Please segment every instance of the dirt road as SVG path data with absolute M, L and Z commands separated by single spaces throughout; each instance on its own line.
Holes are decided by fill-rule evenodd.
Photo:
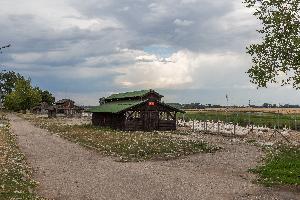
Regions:
M 232 143 L 232 141 L 220 140 L 219 144 L 225 148 L 214 154 L 199 154 L 171 161 L 150 161 L 138 163 L 125 163 L 117 162 L 112 158 L 103 156 L 96 152 L 87 149 L 49 133 L 45 130 L 36 127 L 13 114 L 9 115 L 12 130 L 17 136 L 20 147 L 27 157 L 29 165 L 33 167 L 34 171 L 34 179 L 40 182 L 37 192 L 44 197 L 52 199 L 161 199 L 268 199 L 297 199 L 297 195 L 289 192 L 271 190 L 252 183 L 253 175 L 246 173 L 248 169 L 255 166 L 262 156 L 262 152 L 256 147 L 240 143 Z M 217 144 L 218 140 L 214 139 Z

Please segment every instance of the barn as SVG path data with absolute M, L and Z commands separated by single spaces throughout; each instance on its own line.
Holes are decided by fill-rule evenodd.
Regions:
M 75 103 L 73 100 L 69 99 L 62 99 L 58 101 L 56 101 L 54 106 L 50 106 L 47 110 L 48 110 L 48 116 L 51 117 L 55 117 L 60 114 L 61 115 L 68 116 L 66 117 L 81 116 L 82 114 L 83 108 L 79 106 L 75 105 Z
M 136 130 L 147 131 L 159 130 L 161 131 L 172 130 L 176 130 L 176 114 L 179 112 L 185 112 L 181 110 L 166 104 L 161 101 L 162 95 L 151 89 L 149 90 L 145 90 L 114 94 L 108 97 L 103 101 L 101 105 L 90 110 L 92 114 L 92 124 L 97 126 L 110 127 L 114 129 L 117 129 L 129 131 L 138 131 Z

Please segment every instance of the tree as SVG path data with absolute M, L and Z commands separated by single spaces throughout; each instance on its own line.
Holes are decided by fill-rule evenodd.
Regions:
M 252 80 L 251 81 L 259 87 L 267 87 L 267 83 L 281 83 L 281 85 L 291 84 L 294 88 L 299 89 L 300 85 L 300 16 L 299 12 L 300 4 L 299 0 L 244 0 L 244 2 L 248 8 L 255 8 L 254 16 L 262 22 L 262 28 L 258 31 L 262 36 L 262 41 L 256 44 L 252 44 L 247 47 L 247 53 L 251 55 L 253 64 L 251 68 L 247 72 Z
M 41 90 L 38 86 L 36 89 L 38 90 L 41 96 L 41 102 L 47 102 L 49 106 L 50 105 L 53 105 L 55 101 L 55 98 L 52 93 L 51 93 L 47 90 Z
M 25 80 L 25 78 L 20 74 L 13 71 L 6 71 L 4 70 L 0 72 L 0 84 L 1 102 L 2 102 L 5 96 L 10 93 L 15 89 L 16 82 L 20 80 Z
M 22 110 L 24 111 L 33 107 L 37 105 L 41 102 L 42 98 L 40 93 L 38 89 L 31 86 L 31 84 L 30 80 L 17 80 L 14 91 L 7 95 L 6 96 L 4 102 L 4 106 L 9 110 L 18 111 Z

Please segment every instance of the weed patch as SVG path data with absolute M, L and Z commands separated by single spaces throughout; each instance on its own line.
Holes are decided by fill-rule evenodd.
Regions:
M 295 147 L 280 147 L 275 150 L 271 151 L 268 155 L 266 161 L 264 165 L 250 170 L 251 171 L 259 174 L 259 180 L 257 180 L 267 186 L 278 185 L 293 185 L 300 186 L 300 149 Z

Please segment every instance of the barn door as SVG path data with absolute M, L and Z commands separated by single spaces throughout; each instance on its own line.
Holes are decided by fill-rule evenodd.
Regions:
M 146 113 L 145 111 L 144 126 L 145 130 L 148 131 L 158 130 L 158 127 L 159 115 L 158 111 L 147 111 Z

